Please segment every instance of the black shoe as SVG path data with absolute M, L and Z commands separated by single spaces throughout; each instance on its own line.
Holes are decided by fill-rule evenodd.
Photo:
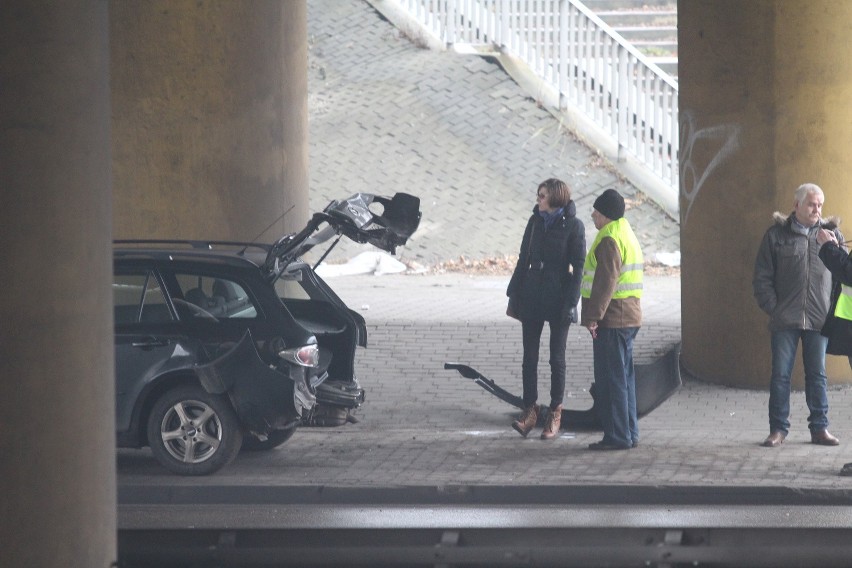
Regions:
M 599 451 L 607 451 L 626 450 L 630 449 L 635 446 L 623 446 L 614 444 L 607 442 L 600 441 L 588 445 L 588 450 Z
M 842 467 L 839 474 L 841 476 L 848 476 L 852 477 L 852 463 L 847 463 L 842 466 Z

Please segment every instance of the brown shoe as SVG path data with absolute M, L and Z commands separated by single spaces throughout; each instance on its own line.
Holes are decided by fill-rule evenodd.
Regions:
M 539 409 L 538 405 L 533 405 L 526 408 L 522 413 L 519 418 L 512 423 L 512 427 L 524 437 L 526 437 L 531 430 L 535 427 L 538 420 L 539 413 Z
M 761 445 L 764 447 L 777 447 L 781 445 L 784 441 L 786 437 L 786 433 L 782 431 L 774 431 L 769 435 Z
M 831 434 L 826 430 L 819 431 L 811 431 L 811 442 L 814 444 L 828 446 L 836 446 L 840 444 L 839 439 Z
M 548 417 L 544 429 L 541 435 L 541 439 L 546 440 L 552 439 L 558 436 L 561 422 L 562 406 L 561 404 L 555 409 L 550 409 Z

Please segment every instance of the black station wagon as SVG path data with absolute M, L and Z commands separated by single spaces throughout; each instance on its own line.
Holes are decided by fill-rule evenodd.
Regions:
M 313 247 L 340 235 L 394 253 L 420 225 L 419 198 L 400 193 L 389 199 L 361 193 L 342 201 L 332 201 L 323 212 L 315 214 L 303 230 L 269 245 L 230 242 L 133 240 L 115 242 L 113 288 L 115 327 L 117 439 L 119 447 L 150 447 L 157 460 L 172 472 L 187 475 L 211 474 L 232 461 L 241 449 L 266 450 L 282 445 L 303 424 L 336 425 L 346 423 L 351 410 L 361 405 L 365 396 L 354 371 L 355 347 L 367 345 L 365 324 L 300 257 Z M 381 214 L 371 211 L 372 204 L 380 204 Z

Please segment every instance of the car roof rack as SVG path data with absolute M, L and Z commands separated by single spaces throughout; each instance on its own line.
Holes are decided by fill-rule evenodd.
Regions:
M 227 249 L 243 249 L 236 253 L 242 255 L 249 248 L 253 248 L 258 249 L 264 252 L 268 252 L 270 248 L 269 244 L 250 243 L 234 241 L 197 240 L 163 239 L 115 239 L 112 244 L 119 246 L 130 245 L 151 246 L 157 248 L 165 248 L 169 247 L 178 248 L 186 248 L 194 250 L 203 250 L 216 251 L 218 246 Z

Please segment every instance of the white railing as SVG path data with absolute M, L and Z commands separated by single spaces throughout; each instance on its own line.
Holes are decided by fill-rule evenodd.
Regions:
M 670 188 L 676 204 L 678 191 L 678 84 L 577 0 L 395 0 L 413 18 L 447 45 L 496 46 L 503 52 L 521 59 L 534 74 L 557 90 L 561 108 L 580 112 L 617 141 L 619 159 L 628 153 Z

